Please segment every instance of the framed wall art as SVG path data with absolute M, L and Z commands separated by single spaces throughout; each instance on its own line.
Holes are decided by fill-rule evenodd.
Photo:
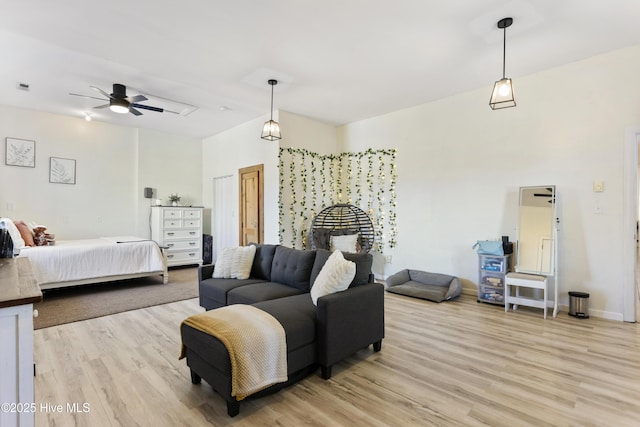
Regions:
M 6 137 L 5 163 L 10 166 L 35 167 L 35 141 L 9 137 Z
M 50 168 L 49 183 L 76 184 L 76 160 L 56 157 L 50 157 Z

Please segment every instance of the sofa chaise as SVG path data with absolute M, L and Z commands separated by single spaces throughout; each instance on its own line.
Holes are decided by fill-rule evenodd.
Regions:
M 331 378 L 333 365 L 348 356 L 373 344 L 373 351 L 380 351 L 384 332 L 384 286 L 373 282 L 371 271 L 372 258 L 370 254 L 356 254 L 344 253 L 344 258 L 356 264 L 356 274 L 348 289 L 317 298 L 317 307 L 312 301 L 310 290 L 331 252 L 323 249 L 313 250 L 298 250 L 279 245 L 257 245 L 249 279 L 235 279 L 213 278 L 214 265 L 199 266 L 199 299 L 201 307 L 210 310 L 235 304 L 249 304 L 272 315 L 282 325 L 286 337 L 287 369 L 288 381 L 273 385 L 255 396 L 273 392 L 293 383 L 316 371 L 319 365 L 323 379 Z M 231 392 L 231 365 L 228 351 L 224 344 L 214 336 L 188 326 L 183 323 L 181 329 L 184 353 L 191 371 L 192 383 L 197 384 L 203 379 L 212 386 L 214 390 L 226 400 L 228 414 L 233 417 L 239 413 L 239 402 Z

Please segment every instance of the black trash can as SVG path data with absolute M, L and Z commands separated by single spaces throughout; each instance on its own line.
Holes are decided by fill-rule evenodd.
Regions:
M 568 292 L 569 296 L 569 315 L 579 318 L 584 319 L 589 318 L 589 293 L 571 291 Z

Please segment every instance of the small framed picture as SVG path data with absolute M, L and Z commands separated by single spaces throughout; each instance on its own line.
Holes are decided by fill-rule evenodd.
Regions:
M 56 157 L 50 157 L 50 171 L 49 182 L 53 183 L 72 184 L 76 184 L 76 160 Z
M 26 167 L 30 167 L 35 168 L 35 141 L 9 137 L 7 137 L 6 142 L 5 161 L 6 165 Z

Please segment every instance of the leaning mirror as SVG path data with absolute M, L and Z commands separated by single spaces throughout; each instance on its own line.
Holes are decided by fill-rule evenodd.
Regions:
M 545 275 L 554 275 L 555 246 L 554 235 L 554 223 L 556 215 L 556 186 L 540 186 L 538 187 L 520 187 L 517 259 L 516 271 L 526 273 Z

